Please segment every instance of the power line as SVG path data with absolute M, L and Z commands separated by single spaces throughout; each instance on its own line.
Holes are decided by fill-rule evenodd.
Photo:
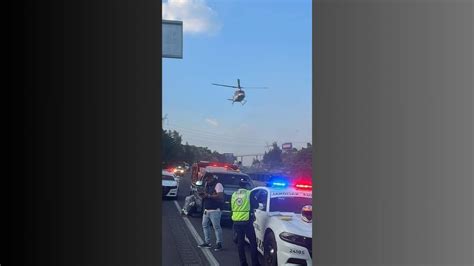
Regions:
M 192 136 L 187 135 L 187 134 L 186 130 L 182 135 L 183 139 L 193 138 L 196 139 L 210 141 L 215 141 L 231 143 L 240 144 L 249 144 L 257 146 L 262 146 L 263 148 L 263 144 L 259 142 L 253 141 L 243 141 L 238 139 L 232 138 L 225 138 L 214 136 L 199 135 L 199 134 L 192 133 Z
M 213 135 L 219 135 L 223 136 L 225 135 L 214 132 L 207 131 L 199 129 L 192 128 L 186 127 L 172 123 L 167 123 L 170 125 L 180 128 L 191 130 L 196 132 L 200 132 Z M 252 140 L 254 140 L 269 141 L 267 140 L 261 139 L 257 137 L 258 138 L 252 137 Z M 250 139 L 248 138 L 242 138 L 245 139 Z M 225 136 L 227 136 L 226 134 Z
M 268 148 L 272 146 L 273 145 L 268 145 L 268 140 L 264 140 L 259 138 L 251 138 L 253 139 L 242 137 L 235 137 L 217 133 L 193 128 L 185 127 L 173 123 L 169 123 L 167 120 L 167 125 L 171 125 L 177 128 L 174 128 L 168 126 L 168 130 L 177 130 L 178 132 L 177 127 L 180 131 L 182 131 L 200 136 L 201 137 L 208 137 L 213 138 L 213 141 L 217 136 L 221 140 L 225 140 L 236 141 L 236 140 L 240 143 L 252 143 L 256 144 L 260 143 L 260 140 L 266 143 L 266 145 L 263 145 Z M 287 142 L 296 143 L 312 143 L 312 141 L 289 141 Z M 284 142 L 282 141 L 276 141 L 279 142 Z
M 184 129 L 180 129 L 181 132 L 190 133 L 195 135 L 198 136 L 206 137 L 215 139 L 216 138 L 234 141 L 237 140 L 242 142 L 257 143 L 261 143 L 258 141 L 247 139 L 236 137 L 221 135 L 214 135 L 196 132 L 195 132 L 191 130 Z
M 242 141 L 252 142 L 257 143 L 255 142 L 259 142 L 259 140 L 254 138 L 254 139 L 237 136 L 237 137 L 227 135 L 223 134 L 212 133 L 208 132 L 203 132 L 190 129 L 181 128 L 178 130 L 182 131 L 198 135 L 210 137 L 218 137 L 224 139 L 228 139 L 233 140 L 238 139 Z
M 263 148 L 264 146 L 263 145 L 253 144 L 238 142 L 234 142 L 222 140 L 215 140 L 205 139 L 193 137 L 186 137 L 186 139 L 188 139 L 200 141 L 210 143 L 216 143 L 233 145 L 242 146 L 246 146 L 261 147 Z

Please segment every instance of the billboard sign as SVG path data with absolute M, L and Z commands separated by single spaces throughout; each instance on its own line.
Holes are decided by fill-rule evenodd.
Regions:
M 282 145 L 282 149 L 285 150 L 290 150 L 294 147 L 292 147 L 292 143 L 283 143 Z
M 162 57 L 167 58 L 176 58 L 183 59 L 183 22 L 181 21 L 162 20 Z

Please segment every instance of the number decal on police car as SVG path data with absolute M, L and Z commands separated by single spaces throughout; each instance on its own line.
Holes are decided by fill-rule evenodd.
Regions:
M 263 241 L 261 239 L 257 238 L 257 245 L 259 249 L 263 250 Z
M 292 249 L 290 247 L 290 253 L 302 255 L 305 255 L 305 251 L 304 250 L 300 250 Z

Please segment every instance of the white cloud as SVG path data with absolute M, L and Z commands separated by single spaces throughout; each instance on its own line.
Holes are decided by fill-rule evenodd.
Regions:
M 212 126 L 217 127 L 219 124 L 217 120 L 216 119 L 206 118 L 205 121 Z
M 220 30 L 221 26 L 217 19 L 217 13 L 209 7 L 207 5 L 205 0 L 169 0 L 162 4 L 162 18 L 168 20 L 178 20 L 183 21 L 183 29 L 184 33 L 197 34 L 203 33 L 214 34 Z

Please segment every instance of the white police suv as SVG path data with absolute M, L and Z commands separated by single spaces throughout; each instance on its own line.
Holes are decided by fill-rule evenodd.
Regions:
M 251 193 L 252 206 L 259 206 L 255 211 L 255 220 L 254 225 L 257 241 L 257 246 L 259 251 L 264 257 L 265 265 L 312 265 L 312 186 L 310 182 L 289 184 L 285 179 L 271 181 L 267 187 L 260 187 L 254 188 Z
M 178 192 L 179 184 L 177 179 L 173 173 L 166 171 L 162 171 L 162 196 L 165 197 L 172 197 L 177 198 L 178 194 Z

